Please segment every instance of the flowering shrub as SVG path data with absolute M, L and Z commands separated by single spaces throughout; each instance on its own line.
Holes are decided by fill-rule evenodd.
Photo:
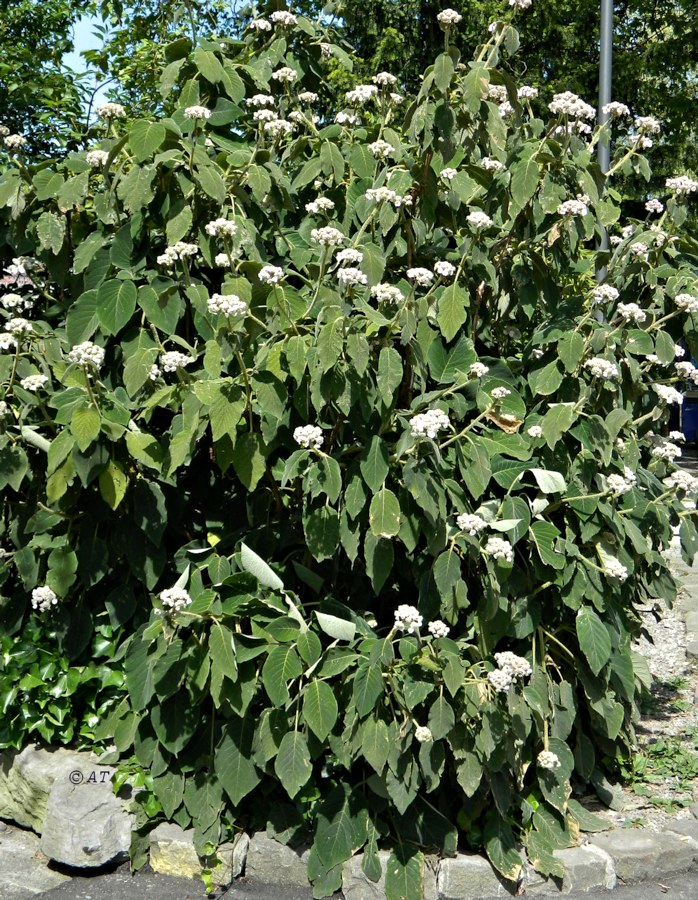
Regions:
M 619 206 L 593 159 L 592 109 L 578 97 L 563 93 L 544 111 L 496 65 L 518 45 L 514 27 L 499 22 L 469 66 L 448 45 L 459 16 L 439 14 L 446 45 L 406 111 L 387 72 L 349 92 L 333 120 L 319 121 L 312 108 L 328 57 L 344 61 L 342 50 L 300 16 L 256 19 L 242 43 L 171 44 L 161 84 L 172 111 L 163 120 L 128 122 L 113 104 L 103 109 L 83 152 L 29 169 L 11 146 L 0 181 L 0 253 L 26 281 L 2 299 L 0 476 L 3 490 L 3 615 L 9 631 L 34 623 L 72 660 L 86 654 L 96 622 L 127 629 L 121 646 L 126 692 L 99 732 L 148 773 L 139 798 L 149 816 L 195 826 L 197 849 L 207 853 L 233 828 L 268 828 L 283 841 L 313 836 L 308 872 L 319 898 L 339 888 L 343 861 L 362 848 L 368 877 L 380 877 L 379 846 L 395 846 L 387 874 L 388 895 L 417 897 L 425 849 L 453 855 L 458 844 L 483 849 L 507 879 L 521 875 L 520 842 L 540 872 L 561 873 L 552 852 L 595 823 L 571 794 L 632 747 L 638 695 L 650 676 L 631 644 L 639 628 L 638 605 L 676 592 L 663 552 L 677 526 L 684 556 L 691 560 L 698 541 L 686 499 L 696 484 L 672 465 L 681 448 L 661 435 L 688 372 L 674 363 L 693 342 L 692 317 L 698 305 L 695 245 L 680 230 L 690 178 L 669 185 L 656 224 L 628 222 L 608 254 L 593 251 L 597 220 L 615 231 Z M 632 138 L 615 166 L 644 170 L 639 143 Z M 606 266 L 605 284 L 596 284 L 595 266 Z M 515 0 L 510 16 L 531 4 Z

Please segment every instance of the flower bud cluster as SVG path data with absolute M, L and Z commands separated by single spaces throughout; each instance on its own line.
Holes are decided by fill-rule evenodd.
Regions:
M 667 405 L 681 405 L 683 402 L 683 395 L 673 387 L 656 383 L 652 385 L 661 402 Z
M 512 393 L 511 390 L 503 386 L 499 386 L 492 389 L 490 392 L 492 399 L 498 401 L 504 399 Z
M 688 293 L 681 293 L 676 296 L 674 301 L 676 306 L 681 310 L 689 314 L 698 311 L 698 298 Z
M 179 351 L 168 351 L 161 354 L 160 360 L 162 367 L 165 372 L 174 372 L 191 364 L 196 361 L 192 357 Z
M 248 311 L 248 306 L 246 302 L 241 300 L 238 296 L 233 294 L 227 295 L 216 294 L 211 295 L 207 302 L 208 311 L 214 314 L 222 314 L 228 316 L 235 316 L 246 315 Z
M 636 484 L 637 480 L 635 474 L 628 467 L 624 467 L 624 475 L 613 473 L 607 476 L 607 487 L 612 496 L 620 496 L 630 491 Z
M 450 422 L 446 413 L 439 409 L 431 409 L 423 413 L 417 414 L 410 419 L 410 427 L 412 436 L 416 438 L 426 437 L 435 439 L 439 431 L 445 430 L 449 428 Z
M 412 206 L 412 198 L 408 196 L 401 196 L 394 191 L 383 186 L 375 189 L 368 189 L 365 194 L 366 198 L 377 203 L 388 202 L 398 208 L 403 205 L 408 206 Z
M 9 311 L 26 309 L 24 310 L 31 310 L 34 304 L 32 300 L 15 293 L 7 293 L 0 298 L 0 303 L 4 309 Z
M 335 204 L 331 199 L 323 197 L 318 197 L 317 199 L 306 204 L 305 207 L 306 211 L 311 214 L 317 214 L 321 212 L 330 212 L 334 210 Z
M 212 114 L 210 109 L 201 105 L 194 105 L 184 109 L 183 114 L 185 118 L 192 120 L 208 120 Z
M 364 254 L 360 251 L 353 248 L 348 248 L 338 252 L 335 257 L 335 261 L 339 264 L 350 263 L 355 263 L 357 264 L 362 262 L 364 258 Z
M 407 270 L 406 275 L 409 280 L 416 282 L 417 285 L 424 287 L 428 287 L 433 281 L 434 275 L 429 269 L 416 267 Z
M 279 69 L 272 73 L 271 77 L 280 83 L 285 83 L 290 84 L 297 80 L 299 74 L 292 68 L 287 66 Z
M 311 230 L 311 239 L 315 242 L 323 246 L 336 246 L 342 244 L 346 238 L 340 230 L 331 226 L 324 226 L 326 227 L 316 228 Z
M 459 530 L 467 533 L 472 536 L 476 536 L 482 531 L 487 528 L 488 523 L 481 517 L 475 514 L 465 513 L 458 515 L 456 522 Z
M 589 370 L 593 376 L 601 378 L 605 380 L 614 379 L 619 377 L 619 371 L 616 365 L 605 359 L 598 357 L 594 357 L 583 363 L 583 368 Z
M 45 585 L 32 590 L 31 601 L 32 608 L 41 612 L 47 612 L 53 607 L 58 605 L 58 599 L 54 591 L 49 587 Z
M 33 325 L 26 318 L 20 317 L 15 317 L 8 320 L 5 324 L 5 331 L 11 334 L 16 334 L 29 333 L 33 331 Z
M 511 544 L 508 540 L 495 537 L 489 538 L 483 549 L 485 554 L 497 560 L 502 560 L 508 563 L 512 563 L 514 556 L 513 548 Z
M 382 283 L 371 287 L 371 295 L 377 299 L 379 303 L 398 304 L 404 301 L 404 296 L 400 289 L 391 285 Z
M 385 159 L 395 154 L 395 148 L 388 142 L 382 139 L 379 139 L 369 144 L 369 150 L 376 158 Z
M 71 363 L 85 367 L 90 366 L 98 368 L 103 364 L 105 355 L 105 349 L 89 341 L 85 341 L 73 347 L 68 354 L 68 359 Z
M 95 150 L 88 151 L 85 158 L 88 165 L 92 167 L 100 167 L 106 165 L 109 157 L 109 152 L 104 150 L 94 149 Z
M 509 651 L 494 654 L 499 669 L 487 673 L 487 679 L 496 692 L 505 693 L 512 684 L 517 680 L 529 677 L 532 673 L 531 667 L 527 660 Z
M 49 382 L 49 377 L 43 374 L 34 374 L 21 379 L 20 384 L 22 388 L 28 391 L 35 392 L 44 387 Z
M 279 267 L 271 265 L 266 265 L 258 272 L 258 278 L 260 282 L 270 284 L 278 284 L 284 276 L 284 271 Z
M 574 93 L 568 91 L 561 93 L 555 94 L 552 101 L 549 105 L 549 110 L 556 115 L 560 114 L 579 119 L 593 119 L 596 114 L 595 109 L 584 101 Z
M 630 117 L 630 111 L 626 104 L 614 101 L 604 105 L 602 109 L 603 114 L 612 117 L 610 118 Z
M 434 620 L 428 624 L 428 632 L 435 638 L 446 638 L 450 632 L 449 626 L 441 620 Z
M 543 436 L 543 431 L 541 425 L 531 425 L 527 430 L 527 434 L 532 438 L 537 439 Z
M 489 367 L 480 362 L 474 362 L 469 367 L 469 374 L 473 377 L 480 378 L 489 372 Z
M 450 8 L 448 8 L 437 14 L 437 20 L 441 27 L 446 29 L 458 24 L 462 21 L 462 15 Z
M 679 469 L 663 480 L 663 482 L 667 487 L 688 493 L 692 493 L 698 491 L 698 480 L 687 471 Z
M 618 303 L 617 312 L 624 321 L 629 322 L 641 323 L 645 321 L 647 317 L 645 311 L 640 308 L 636 303 Z
M 493 221 L 487 214 L 480 210 L 476 210 L 466 215 L 466 221 L 473 230 L 479 233 L 485 231 L 493 225 Z
M 557 755 L 549 751 L 543 751 L 538 754 L 537 763 L 540 768 L 548 770 L 553 770 L 560 767 L 561 765 L 560 761 Z
M 192 602 L 192 600 L 188 592 L 181 588 L 174 587 L 162 591 L 159 596 L 165 612 L 171 612 L 178 613 L 190 606 Z
M 367 277 L 360 269 L 353 267 L 346 267 L 338 269 L 335 275 L 337 279 L 344 288 L 360 284 L 363 285 L 367 285 L 368 281 Z
M 197 255 L 199 251 L 197 244 L 179 241 L 175 244 L 166 248 L 163 254 L 157 256 L 156 260 L 159 265 L 170 267 L 174 265 L 178 259 L 183 259 Z
M 423 625 L 423 618 L 419 613 L 416 607 L 406 604 L 400 604 L 394 613 L 395 623 L 395 628 L 409 634 L 415 633 Z
M 579 216 L 581 217 L 587 215 L 589 211 L 588 202 L 588 197 L 584 196 L 580 196 L 576 199 L 571 199 L 560 204 L 557 209 L 558 215 L 565 216 Z
M 659 443 L 651 449 L 651 456 L 656 458 L 668 460 L 673 462 L 675 459 L 682 456 L 682 449 L 672 442 L 662 442 Z
M 95 113 L 100 119 L 126 118 L 126 111 L 124 105 L 109 102 L 100 106 L 95 109 Z
M 313 425 L 306 425 L 295 428 L 293 435 L 294 440 L 302 447 L 306 449 L 319 449 L 322 445 L 324 440 L 321 428 Z
M 620 581 L 621 583 L 626 581 L 629 575 L 627 568 L 615 559 L 610 559 L 605 562 L 604 570 L 607 577 Z
M 686 176 L 678 176 L 666 179 L 666 187 L 678 196 L 684 196 L 694 192 L 698 191 L 698 181 Z
M 433 737 L 432 733 L 428 727 L 424 726 L 417 726 L 415 730 L 415 739 L 420 743 L 424 743 L 432 741 Z
M 238 229 L 236 222 L 221 217 L 206 223 L 205 230 L 207 234 L 214 237 L 233 238 L 236 236 Z
M 601 284 L 594 288 L 592 295 L 592 299 L 595 304 L 610 303 L 618 299 L 619 293 L 617 289 L 607 284 Z
M 374 85 L 357 85 L 354 89 L 345 93 L 345 100 L 351 105 L 361 105 L 378 96 L 378 88 Z

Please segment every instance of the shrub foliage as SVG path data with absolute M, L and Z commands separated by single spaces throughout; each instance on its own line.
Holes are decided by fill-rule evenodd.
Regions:
M 391 77 L 356 90 L 336 117 L 315 121 L 311 93 L 322 89 L 327 57 L 347 61 L 330 39 L 303 18 L 231 42 L 169 45 L 160 85 L 171 115 L 126 122 L 113 107 L 91 130 L 89 150 L 28 167 L 19 148 L 9 152 L 0 181 L 0 253 L 32 280 L 3 299 L 1 476 L 5 632 L 38 634 L 67 662 L 84 667 L 99 646 L 108 656 L 102 695 L 88 699 L 103 720 L 97 734 L 145 774 L 140 799 L 146 814 L 194 826 L 202 854 L 239 827 L 268 828 L 285 842 L 313 835 L 308 874 L 320 898 L 340 887 L 342 862 L 362 848 L 368 877 L 380 877 L 379 846 L 395 847 L 388 870 L 388 895 L 417 897 L 425 849 L 453 855 L 458 844 L 484 850 L 506 878 L 520 876 L 520 842 L 540 872 L 559 874 L 552 852 L 595 823 L 571 794 L 629 752 L 647 665 L 632 650 L 640 605 L 676 592 L 663 552 L 677 527 L 687 561 L 698 544 L 685 494 L 691 479 L 672 475 L 676 447 L 663 437 L 676 381 L 691 375 L 674 360 L 693 339 L 691 316 L 697 302 L 695 244 L 681 233 L 683 193 L 672 197 L 655 225 L 631 222 L 608 253 L 594 250 L 598 222 L 615 228 L 618 197 L 600 172 L 574 99 L 552 118 L 496 67 L 500 55 L 516 51 L 515 28 L 500 23 L 469 65 L 449 45 L 426 72 L 417 101 L 402 110 Z M 23 660 L 7 649 L 0 687 L 10 744 L 32 732 L 20 710 L 27 697 L 7 684 Z M 634 142 L 621 165 L 645 170 Z

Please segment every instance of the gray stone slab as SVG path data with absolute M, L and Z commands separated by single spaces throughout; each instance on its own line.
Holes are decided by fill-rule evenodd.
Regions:
M 264 884 L 295 887 L 308 887 L 307 863 L 309 854 L 308 848 L 298 852 L 270 838 L 265 833 L 256 833 L 250 840 L 245 868 L 245 875 Z
M 205 861 L 200 859 L 194 847 L 194 829 L 185 830 L 173 823 L 163 823 L 150 833 L 150 866 L 155 873 L 176 877 L 199 878 Z M 214 884 L 228 886 L 244 869 L 250 837 L 243 833 L 236 835 L 235 842 L 222 844 L 218 849 L 216 855 L 221 862 L 210 871 Z
M 525 893 L 541 896 L 554 896 L 604 891 L 614 889 L 617 881 L 613 861 L 607 852 L 598 847 L 589 844 L 583 846 L 554 851 L 553 855 L 563 863 L 565 871 L 563 879 L 547 879 L 534 871 L 531 866 L 526 866 Z
M 342 890 L 345 900 L 385 900 L 386 893 L 385 888 L 386 874 L 390 856 L 389 851 L 379 851 L 379 857 L 382 871 L 379 880 L 375 882 L 371 881 L 365 874 L 362 868 L 363 854 L 357 854 L 344 864 L 342 875 Z M 438 892 L 436 871 L 438 867 L 438 859 L 434 857 L 426 857 L 422 873 L 423 900 L 438 900 Z
M 590 843 L 606 851 L 613 860 L 617 877 L 626 884 L 632 884 L 664 877 L 688 871 L 698 859 L 698 845 L 682 836 L 668 832 L 656 833 L 627 829 L 590 836 Z
M 698 611 L 691 611 L 686 614 L 685 620 L 687 633 L 694 636 L 698 634 Z
M 687 643 L 686 648 L 686 655 L 691 658 L 695 658 L 698 659 L 698 640 L 694 640 Z
M 694 818 L 683 818 L 674 820 L 666 825 L 664 830 L 670 832 L 675 833 L 690 838 L 695 841 L 698 847 L 698 819 Z
M 442 860 L 439 866 L 437 881 L 440 900 L 489 900 L 514 896 L 517 892 L 517 883 L 503 880 L 484 857 L 474 854 L 460 854 L 455 858 Z
M 30 897 L 52 889 L 70 881 L 69 877 L 48 867 L 49 860 L 40 852 L 38 835 L 8 826 L 0 826 L 0 900 L 26 900 Z

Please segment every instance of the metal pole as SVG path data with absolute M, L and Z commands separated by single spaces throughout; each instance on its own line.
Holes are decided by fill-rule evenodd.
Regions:
M 601 127 L 608 119 L 610 115 L 603 113 L 603 107 L 612 100 L 612 60 L 613 38 L 613 0 L 601 0 L 599 86 L 598 111 L 597 123 Z M 606 132 L 599 142 L 597 151 L 599 164 L 602 172 L 606 174 L 610 168 L 610 133 Z M 600 240 L 598 249 L 602 251 L 608 251 L 610 247 L 607 231 L 604 226 L 600 225 Z M 606 274 L 605 268 L 599 268 L 597 272 L 597 280 L 602 281 Z

